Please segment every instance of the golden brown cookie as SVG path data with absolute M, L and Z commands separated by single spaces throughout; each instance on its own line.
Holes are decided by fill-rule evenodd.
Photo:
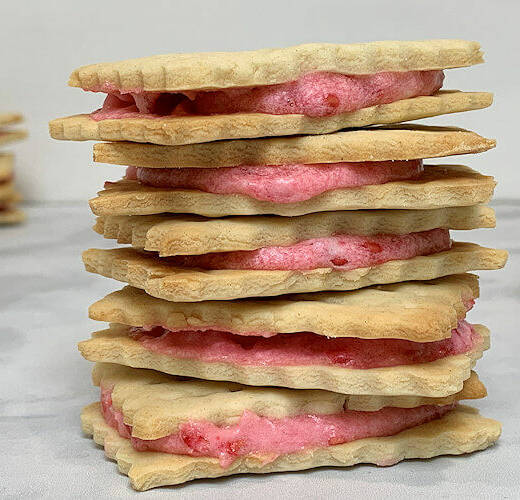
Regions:
M 271 165 L 403 160 L 421 159 L 482 152 L 495 146 L 495 140 L 485 138 L 473 132 L 452 127 L 438 127 L 415 125 L 400 125 L 396 126 L 337 132 L 332 134 L 220 141 L 207 143 L 176 146 L 164 146 L 126 142 L 96 143 L 93 148 L 95 162 L 156 168 L 181 167 L 195 167 L 206 168 L 245 165 Z
M 173 215 L 163 214 L 144 216 L 102 216 L 97 218 L 94 230 L 108 239 L 114 239 L 123 244 L 131 244 L 134 248 L 158 252 L 160 256 L 187 255 L 243 250 L 252 250 L 269 246 L 288 246 L 307 239 L 326 237 L 336 234 L 372 235 L 381 234 L 405 234 L 439 228 L 462 230 L 496 226 L 494 212 L 490 207 L 477 205 L 469 207 L 454 207 L 426 210 L 384 210 L 320 212 L 303 216 L 287 217 L 271 216 L 211 218 L 205 218 L 192 215 Z
M 470 274 L 448 276 L 425 282 L 402 282 L 389 285 L 380 285 L 348 292 L 327 292 L 287 295 L 266 300 L 246 299 L 239 301 L 214 301 L 178 303 L 152 297 L 142 290 L 128 286 L 106 296 L 89 307 L 89 317 L 95 320 L 137 326 L 160 325 L 171 330 L 184 329 L 205 329 L 210 328 L 238 333 L 263 332 L 289 333 L 310 332 L 328 337 L 396 338 L 419 342 L 434 341 L 449 337 L 459 321 L 465 317 L 467 302 L 479 297 L 478 276 Z
M 143 289 L 152 296 L 177 302 L 193 302 L 209 300 L 228 300 L 240 298 L 268 296 L 329 290 L 353 290 L 373 285 L 413 280 L 427 280 L 474 270 L 498 269 L 504 266 L 507 259 L 507 251 L 485 248 L 474 244 L 455 242 L 450 250 L 426 256 L 419 256 L 406 260 L 393 260 L 377 266 L 346 271 L 323 268 L 307 271 L 224 270 L 213 270 L 209 271 L 191 268 L 177 268 L 170 265 L 167 258 L 160 258 L 151 254 L 145 254 L 130 248 L 123 248 L 107 250 L 91 249 L 82 253 L 86 270 L 125 282 L 135 287 Z
M 290 81 L 310 72 L 327 71 L 348 74 L 371 74 L 390 71 L 415 71 L 441 69 L 469 66 L 484 62 L 479 43 L 472 41 L 439 39 L 418 41 L 386 41 L 350 44 L 312 43 L 283 48 L 264 49 L 252 51 L 167 54 L 115 62 L 94 64 L 78 68 L 70 75 L 69 86 L 94 89 L 107 84 L 129 92 L 138 89 L 146 91 L 169 91 L 199 89 L 211 89 L 242 86 L 268 85 Z

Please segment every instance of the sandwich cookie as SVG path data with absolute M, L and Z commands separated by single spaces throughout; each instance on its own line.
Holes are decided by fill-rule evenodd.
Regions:
M 421 209 L 472 205 L 488 202 L 494 188 L 494 180 L 460 166 L 423 166 L 423 158 L 482 152 L 495 146 L 495 142 L 472 132 L 454 128 L 404 127 L 362 130 L 317 136 L 232 141 L 171 147 L 122 143 L 98 144 L 94 153 L 96 160 L 129 165 L 123 181 L 105 183 L 105 190 L 89 203 L 95 215 L 146 215 L 160 213 L 193 213 L 211 217 L 268 214 L 292 216 L 315 212 L 366 209 Z
M 342 393 L 443 396 L 458 392 L 472 365 L 488 345 L 488 332 L 483 326 L 474 327 L 464 320 L 478 295 L 478 282 L 474 275 L 459 275 L 426 282 L 402 283 L 349 292 L 284 297 L 263 303 L 257 299 L 238 302 L 205 302 L 193 304 L 177 304 L 155 299 L 137 290 L 128 288 L 110 295 L 89 308 L 91 318 L 115 323 L 107 331 L 95 333 L 92 339 L 80 344 L 80 351 L 91 361 L 110 362 L 213 380 L 228 380 L 253 385 L 276 385 L 297 388 L 318 388 Z M 408 314 L 399 316 L 404 303 Z M 396 318 L 385 324 L 385 318 Z
M 188 144 L 238 138 L 328 133 L 345 128 L 402 122 L 443 114 L 484 108 L 491 104 L 492 94 L 476 92 L 441 91 L 445 69 L 469 66 L 483 62 L 479 45 L 475 42 L 456 40 L 431 40 L 415 42 L 388 41 L 359 44 L 308 44 L 288 48 L 229 53 L 172 54 L 82 67 L 72 73 L 68 85 L 107 94 L 102 108 L 88 115 L 78 115 L 50 122 L 50 135 L 57 139 L 147 142 L 166 145 Z
M 358 398 L 319 391 L 294 391 L 270 388 L 245 388 L 241 386 L 177 379 L 152 372 L 102 364 L 94 367 L 93 382 L 101 387 L 101 402 L 86 407 L 82 414 L 82 427 L 97 443 L 104 445 L 106 454 L 117 461 L 121 471 L 129 475 L 133 488 L 143 490 L 159 486 L 179 484 L 193 479 L 223 476 L 240 473 L 261 473 L 307 469 L 326 465 L 345 466 L 366 462 L 381 465 L 392 465 L 405 458 L 428 458 L 439 455 L 468 453 L 491 446 L 500 436 L 500 423 L 479 416 L 475 410 L 457 404 L 456 400 L 485 396 L 485 390 L 473 375 L 458 395 L 446 400 L 415 399 L 415 403 L 398 398 L 387 398 L 383 406 L 376 410 L 371 397 Z M 352 404 L 365 410 L 352 409 Z

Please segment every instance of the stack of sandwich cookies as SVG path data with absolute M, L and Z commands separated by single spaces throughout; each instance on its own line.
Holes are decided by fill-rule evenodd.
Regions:
M 20 222 L 24 220 L 24 213 L 20 210 L 16 208 L 16 204 L 21 201 L 21 194 L 16 190 L 14 182 L 14 154 L 6 152 L 0 152 L 0 224 L 12 224 Z M 22 115 L 14 113 L 0 113 L 0 147 L 23 139 L 27 136 L 27 131 L 19 129 L 11 129 L 10 126 L 20 123 L 23 119 Z
M 468 271 L 502 268 L 508 256 L 504 251 L 451 241 L 449 231 L 495 227 L 494 211 L 485 205 L 492 197 L 495 180 L 460 165 L 423 165 L 425 159 L 484 152 L 496 143 L 467 130 L 402 124 L 338 132 L 344 127 L 389 123 L 485 107 L 492 103 L 489 93 L 442 92 L 443 70 L 482 62 L 478 44 L 459 40 L 341 45 L 316 44 L 254 53 L 175 55 L 84 67 L 72 73 L 70 85 L 109 94 L 100 111 L 50 122 L 51 136 L 61 139 L 117 141 L 94 145 L 94 161 L 127 166 L 123 180 L 108 184 L 91 202 L 97 233 L 126 245 L 112 250 L 88 249 L 83 257 L 87 270 L 128 284 L 90 307 L 91 318 L 111 324 L 79 345 L 82 356 L 96 363 L 93 382 L 101 387 L 101 401 L 84 409 L 82 424 L 138 489 L 245 472 L 271 472 L 367 462 L 388 466 L 403 459 L 465 453 L 489 447 L 500 436 L 500 426 L 457 401 L 484 397 L 487 391 L 472 370 L 489 345 L 489 330 L 465 320 L 479 294 L 478 278 Z
M 89 250 L 83 254 L 87 270 L 120 280 L 145 290 L 153 296 L 174 301 L 224 300 L 326 290 L 351 290 L 371 285 L 410 280 L 422 280 L 479 269 L 497 269 L 504 262 L 504 252 L 465 243 L 451 243 L 449 229 L 469 229 L 494 226 L 493 211 L 488 207 L 477 204 L 490 201 L 495 181 L 463 167 L 423 166 L 423 157 L 481 152 L 494 146 L 494 142 L 471 132 L 455 129 L 406 128 L 400 129 L 379 129 L 336 133 L 311 137 L 314 149 L 307 149 L 309 137 L 227 141 L 198 145 L 160 146 L 173 165 L 169 168 L 155 166 L 158 146 L 138 145 L 142 152 L 140 163 L 149 165 L 135 167 L 137 152 L 123 144 L 100 144 L 94 157 L 102 162 L 104 152 L 111 146 L 118 161 L 129 166 L 125 180 L 110 184 L 91 203 L 92 211 L 99 216 L 95 229 L 111 238 L 114 230 L 120 242 L 131 243 L 134 247 L 109 250 Z M 206 155 L 217 158 L 234 146 L 233 166 L 196 167 L 194 160 Z M 349 144 L 355 144 L 354 151 L 364 147 L 370 162 L 350 162 Z M 266 165 L 244 166 L 262 141 L 262 160 Z M 305 197 L 301 202 L 285 202 L 288 196 Z M 277 198 L 268 202 L 257 199 L 263 195 Z M 280 156 L 288 164 L 272 166 Z M 389 177 L 401 175 L 403 170 L 405 179 L 394 181 Z M 360 208 L 388 208 L 393 210 L 355 210 Z M 443 177 L 452 168 L 460 173 Z M 162 186 L 150 186 L 157 178 Z M 164 215 L 168 212 L 178 212 L 184 215 Z M 239 194 L 221 193 L 225 189 Z M 266 213 L 292 216 L 260 215 Z

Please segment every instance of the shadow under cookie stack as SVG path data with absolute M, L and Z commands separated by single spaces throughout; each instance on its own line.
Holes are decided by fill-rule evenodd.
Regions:
M 486 397 L 486 389 L 472 369 L 489 345 L 489 330 L 464 319 L 479 295 L 478 277 L 468 271 L 500 269 L 507 260 L 506 252 L 451 240 L 448 231 L 495 227 L 494 211 L 486 205 L 493 193 L 494 179 L 449 161 L 423 165 L 423 159 L 484 152 L 496 143 L 464 129 L 393 124 L 443 114 L 486 108 L 492 101 L 491 94 L 441 90 L 445 70 L 483 62 L 478 43 L 457 40 L 417 42 L 381 42 L 350 45 L 312 44 L 282 49 L 232 53 L 176 54 L 82 67 L 72 73 L 69 85 L 108 94 L 101 110 L 51 121 L 50 132 L 55 139 L 108 141 L 94 145 L 94 161 L 128 167 L 124 179 L 109 184 L 89 203 L 97 218 L 94 231 L 125 246 L 109 250 L 89 249 L 82 255 L 87 270 L 128 284 L 90 306 L 90 318 L 111 324 L 78 346 L 85 359 L 95 362 L 92 381 L 101 388 L 101 400 L 83 409 L 82 429 L 101 445 L 138 490 L 239 473 L 261 473 L 366 463 L 393 465 L 401 460 L 471 452 L 491 446 L 499 437 L 501 425 L 458 401 Z
M 14 178 L 14 155 L 9 152 L 0 151 L 0 225 L 16 224 L 22 222 L 25 218 L 25 214 L 16 206 L 21 200 L 21 196 L 15 187 Z M 23 139 L 27 137 L 27 132 L 22 129 L 12 129 L 11 126 L 18 124 L 23 121 L 22 115 L 15 113 L 0 113 L 0 147 L 4 146 Z

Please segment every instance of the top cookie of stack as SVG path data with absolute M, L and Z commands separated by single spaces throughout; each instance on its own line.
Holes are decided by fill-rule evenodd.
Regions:
M 206 142 L 215 140 L 303 134 L 323 134 L 346 128 L 395 123 L 439 115 L 484 108 L 491 104 L 492 97 L 490 93 L 441 90 L 445 69 L 469 66 L 483 62 L 479 43 L 460 40 L 432 40 L 428 41 L 393 41 L 356 44 L 309 44 L 286 48 L 230 53 L 171 54 L 82 67 L 72 73 L 68 84 L 86 90 L 108 94 L 103 107 L 91 115 L 78 115 L 52 121 L 50 125 L 51 136 L 57 139 L 127 141 L 174 145 Z

